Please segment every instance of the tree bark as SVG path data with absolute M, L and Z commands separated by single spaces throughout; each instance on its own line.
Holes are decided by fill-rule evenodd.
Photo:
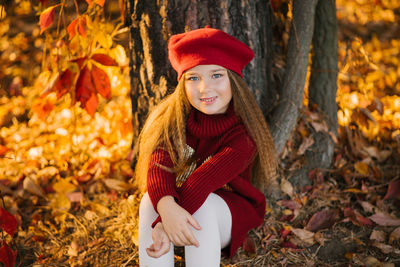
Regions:
M 309 87 L 309 106 L 317 105 L 319 111 L 323 113 L 328 123 L 330 130 L 337 134 L 338 123 L 337 120 L 337 113 L 336 94 L 337 90 L 338 60 L 338 47 L 337 24 L 335 0 L 320 0 L 317 5 L 315 19 L 315 26 L 313 38 L 313 49 L 311 73 Z
M 176 86 L 176 73 L 169 64 L 167 52 L 167 43 L 171 35 L 204 27 L 208 25 L 222 30 L 234 36 L 251 47 L 255 53 L 255 58 L 244 70 L 244 78 L 264 111 L 268 109 L 269 104 L 264 106 L 263 102 L 267 99 L 266 93 L 274 92 L 269 86 L 271 78 L 272 54 L 272 34 L 271 23 L 273 14 L 268 0 L 251 1 L 245 0 L 176 0 L 172 1 L 162 0 L 151 0 L 147 1 L 133 0 L 127 0 L 126 23 L 130 31 L 130 62 L 131 94 L 134 132 L 133 145 L 135 151 L 137 138 L 144 124 L 148 111 Z M 133 168 L 136 163 L 133 159 Z
M 286 69 L 283 81 L 283 86 L 280 92 L 278 103 L 274 109 L 271 116 L 270 123 L 271 133 L 274 139 L 278 153 L 281 153 L 297 121 L 299 114 L 299 110 L 302 105 L 304 92 L 304 88 L 308 65 L 308 57 L 314 29 L 314 20 L 315 8 L 318 0 L 304 0 L 300 1 L 293 1 L 293 14 L 292 27 L 290 31 L 286 61 Z
M 337 107 L 336 100 L 338 64 L 337 24 L 335 0 L 319 0 L 316 7 L 315 18 L 315 25 L 313 37 L 312 63 L 309 87 L 309 108 L 321 113 L 328 125 L 329 131 L 336 136 L 338 127 L 337 118 Z M 295 172 L 290 180 L 294 185 L 301 186 L 312 183 L 307 177 L 309 171 L 316 168 L 325 169 L 330 167 L 333 159 L 335 144 L 331 136 L 326 132 L 317 132 L 313 129 L 312 134 L 314 138 L 314 144 L 305 152 L 305 164 L 302 169 Z

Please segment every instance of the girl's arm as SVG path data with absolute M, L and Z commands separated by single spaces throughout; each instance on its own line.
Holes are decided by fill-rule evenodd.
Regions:
M 173 165 L 168 152 L 162 149 L 156 149 L 152 154 L 150 160 L 147 181 L 148 192 L 155 210 L 161 215 L 151 224 L 154 229 L 161 221 L 161 217 L 163 220 L 163 226 L 171 242 L 178 246 L 189 245 L 199 245 L 192 232 L 190 225 L 199 230 L 201 229 L 196 220 L 185 210 L 176 203 L 174 199 L 179 199 L 179 195 L 176 191 L 176 179 L 174 174 L 166 168 L 172 168 Z
M 154 151 L 151 156 L 149 163 L 147 178 L 147 186 L 148 192 L 154 208 L 157 212 L 157 204 L 161 198 L 167 196 L 171 196 L 179 200 L 179 196 L 176 190 L 176 175 L 167 169 L 173 167 L 172 161 L 167 151 L 160 148 Z M 159 220 L 152 223 L 153 228 Z

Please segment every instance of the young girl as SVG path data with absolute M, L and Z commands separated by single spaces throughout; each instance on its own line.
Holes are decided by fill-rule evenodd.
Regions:
M 178 72 L 178 84 L 175 91 L 161 102 L 149 116 L 140 136 L 139 156 L 136 171 L 136 178 L 139 186 L 147 185 L 147 193 L 142 197 L 139 213 L 139 258 L 140 266 L 174 266 L 174 246 L 185 246 L 185 256 L 186 266 L 212 267 L 220 265 L 221 249 L 227 256 L 232 257 L 245 238 L 249 230 L 260 225 L 264 220 L 266 202 L 263 189 L 273 182 L 276 176 L 276 153 L 264 117 L 250 91 L 242 79 L 242 70 L 254 57 L 253 51 L 246 45 L 223 31 L 207 27 L 170 37 L 168 48 L 171 65 Z M 251 181 L 258 187 L 252 186 Z

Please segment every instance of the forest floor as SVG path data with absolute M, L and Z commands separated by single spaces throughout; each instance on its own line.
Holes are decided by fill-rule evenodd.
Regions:
M 118 71 L 111 70 L 112 96 L 110 100 L 100 99 L 98 110 L 92 117 L 77 105 L 72 105 L 68 96 L 56 102 L 56 96 L 41 98 L 40 94 L 46 86 L 42 67 L 45 41 L 38 26 L 29 1 L 19 0 L 11 11 L 0 8 L 0 116 L 0 186 L 3 208 L 15 216 L 19 225 L 13 237 L 3 233 L 4 239 L 16 253 L 16 266 L 138 266 L 137 235 L 137 219 L 140 194 L 132 185 L 133 173 L 130 166 L 132 137 L 131 112 L 127 59 L 120 47 L 126 47 L 126 36 L 121 37 L 120 46 L 115 46 L 115 53 L 122 68 Z M 400 26 L 400 1 L 353 1 L 337 0 L 339 35 L 338 119 L 340 124 L 332 169 L 316 169 L 309 173 L 311 185 L 298 188 L 289 183 L 291 174 L 304 164 L 304 155 L 314 141 L 312 132 L 326 131 L 327 127 L 320 115 L 303 107 L 299 122 L 281 157 L 286 176 L 281 181 L 282 199 L 268 209 L 263 225 L 251 231 L 243 246 L 232 259 L 223 258 L 220 266 L 400 266 Z M 184 266 L 183 250 L 177 247 L 175 259 L 178 266 Z

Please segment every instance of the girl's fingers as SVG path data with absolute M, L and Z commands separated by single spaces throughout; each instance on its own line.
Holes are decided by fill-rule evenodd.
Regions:
M 174 242 L 173 240 L 174 245 L 179 246 L 184 246 L 186 245 L 185 238 L 184 238 L 180 235 L 184 235 L 181 233 L 176 233 L 173 237 Z
M 159 249 L 155 249 L 154 244 L 153 244 L 148 248 L 146 248 L 146 251 L 149 256 L 155 258 L 157 258 L 165 254 L 169 251 L 170 247 L 170 246 L 169 242 L 162 242 Z
M 186 245 L 193 245 L 197 247 L 199 246 L 199 244 L 193 233 L 193 231 L 189 228 L 191 227 L 188 227 L 184 230 L 183 234 L 184 234 L 186 238 L 189 243 Z
M 188 221 L 190 225 L 194 227 L 195 229 L 200 230 L 201 230 L 201 226 L 200 225 L 195 218 L 191 215 L 188 216 Z

